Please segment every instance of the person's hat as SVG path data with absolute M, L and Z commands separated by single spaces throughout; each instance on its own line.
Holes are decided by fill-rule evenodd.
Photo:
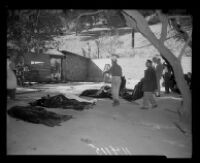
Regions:
M 114 57 L 119 58 L 119 55 L 117 54 L 113 54 L 115 53 L 111 54 L 111 57 Z
M 117 62 L 117 58 L 118 58 L 120 57 L 116 54 L 112 54 L 111 56 L 111 60 Z
M 146 62 L 153 64 L 152 63 L 152 62 L 149 58 Z
M 154 62 L 155 62 L 159 59 L 157 57 L 153 57 L 152 60 Z

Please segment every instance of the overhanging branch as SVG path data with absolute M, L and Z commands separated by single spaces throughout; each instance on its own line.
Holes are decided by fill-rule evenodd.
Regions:
M 143 17 L 137 10 L 123 10 L 123 12 L 124 12 L 130 16 L 131 20 L 135 22 L 136 24 L 136 26 L 138 30 L 144 37 L 149 37 L 145 34 L 150 34 L 152 38 L 153 37 L 156 35 L 150 30 L 150 29 L 148 24 L 146 20 L 144 19 L 144 15 Z
M 160 10 L 158 10 L 157 13 L 160 20 L 162 24 L 162 28 L 161 33 L 160 41 L 164 44 L 165 39 L 166 41 L 167 33 L 168 19 L 166 15 L 162 14 Z
M 139 31 L 139 28 L 138 30 L 136 22 L 133 18 L 129 17 L 131 16 L 126 13 L 127 12 L 122 11 L 122 13 L 126 21 L 126 23 L 127 25 L 132 27 L 135 31 Z
M 192 38 L 191 39 L 191 35 L 185 43 L 178 56 L 178 59 L 180 62 L 183 55 L 185 50 Z

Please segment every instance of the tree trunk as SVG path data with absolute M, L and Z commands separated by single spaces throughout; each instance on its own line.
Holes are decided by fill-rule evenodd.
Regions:
M 182 107 L 180 111 L 179 109 L 181 119 L 179 119 L 183 122 L 187 122 L 190 126 L 192 118 L 191 109 L 191 93 L 189 87 L 186 82 L 184 78 L 183 71 L 180 63 L 177 57 L 174 56 L 171 51 L 162 44 L 160 40 L 157 39 L 150 29 L 146 21 L 142 15 L 138 12 L 134 10 L 124 10 L 130 17 L 134 18 L 137 24 L 137 27 L 138 29 L 142 34 L 145 37 L 156 47 L 161 54 L 162 55 L 167 59 L 172 66 L 174 71 L 175 79 L 182 95 L 183 99 L 183 109 Z

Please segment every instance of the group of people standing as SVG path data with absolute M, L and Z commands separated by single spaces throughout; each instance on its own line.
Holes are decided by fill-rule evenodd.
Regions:
M 161 69 L 157 64 L 156 68 L 153 68 L 152 61 L 147 59 L 146 64 L 147 69 L 146 69 L 144 74 L 144 78 L 142 78 L 143 86 L 144 97 L 143 98 L 143 105 L 142 109 L 147 108 L 148 102 L 149 100 L 151 103 L 153 108 L 156 107 L 157 107 L 156 101 L 154 100 L 153 93 L 158 87 L 157 81 L 160 80 L 156 77 L 160 75 L 160 71 L 157 76 L 156 73 L 156 69 L 160 69 L 159 70 Z M 112 54 L 111 59 L 112 65 L 110 69 L 105 71 L 104 71 L 103 75 L 107 74 L 105 73 L 110 73 L 112 76 L 112 80 L 111 84 L 112 86 L 112 90 L 113 106 L 116 106 L 120 104 L 119 99 L 120 88 L 122 77 L 122 70 L 121 66 L 117 63 L 117 59 L 119 56 L 115 54 Z M 160 93 L 160 89 L 158 89 L 159 94 Z
M 145 64 L 147 68 L 144 72 L 144 76 L 141 80 L 143 87 L 142 86 L 143 96 L 143 104 L 141 108 L 142 109 L 148 109 L 149 107 L 149 103 L 151 104 L 152 108 L 156 108 L 158 106 L 155 100 L 154 95 L 154 93 L 156 97 L 161 97 L 161 85 L 165 86 L 165 93 L 168 94 L 170 89 L 173 91 L 171 80 L 173 76 L 173 71 L 172 67 L 170 67 L 169 63 L 166 63 L 166 60 L 164 64 L 161 63 L 161 59 L 157 57 L 153 57 L 152 60 L 148 59 Z M 117 63 L 117 59 L 119 56 L 115 54 L 111 55 L 111 59 L 112 65 L 110 69 L 103 72 L 103 76 L 104 75 L 109 72 L 112 76 L 112 90 L 113 106 L 116 106 L 120 104 L 119 99 L 120 88 L 122 76 L 122 70 L 121 66 Z M 164 81 L 165 82 L 161 83 L 161 82 L 162 76 Z M 173 84 L 173 88 L 174 86 L 176 84 Z

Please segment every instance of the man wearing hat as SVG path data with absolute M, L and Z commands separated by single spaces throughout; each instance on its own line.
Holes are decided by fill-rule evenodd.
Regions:
M 144 73 L 144 78 L 142 79 L 143 85 L 143 90 L 144 94 L 143 99 L 143 107 L 142 105 L 141 109 L 148 109 L 148 103 L 150 102 L 152 106 L 152 108 L 158 107 L 157 106 L 157 104 L 153 96 L 154 91 L 157 89 L 157 82 L 156 73 L 154 69 L 153 70 L 152 62 L 151 60 L 147 60 L 146 62 L 146 66 L 147 68 Z
M 112 65 L 110 69 L 104 72 L 104 74 L 106 73 L 110 73 L 112 76 L 112 94 L 113 102 L 113 106 L 116 106 L 120 104 L 119 99 L 119 93 L 121 82 L 122 73 L 122 69 L 120 65 L 117 63 L 117 59 L 119 56 L 115 54 L 112 54 L 111 59 Z

